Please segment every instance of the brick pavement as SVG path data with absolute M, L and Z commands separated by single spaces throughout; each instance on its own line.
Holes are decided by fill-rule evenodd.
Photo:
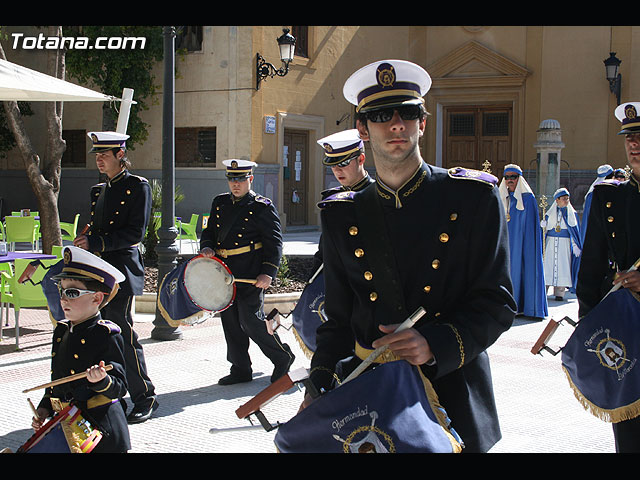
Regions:
M 183 339 L 172 341 L 157 341 L 151 338 L 153 315 L 137 314 L 135 328 L 144 347 L 149 373 L 158 393 L 160 408 L 151 420 L 131 427 L 132 453 L 275 453 L 273 440 L 276 431 L 267 432 L 260 428 L 246 429 L 248 422 L 237 418 L 234 411 L 268 385 L 273 366 L 252 343 L 251 354 L 254 365 L 254 381 L 227 387 L 217 386 L 217 380 L 228 373 L 224 340 L 219 318 L 215 317 L 199 325 L 182 327 Z M 517 318 L 513 326 L 489 349 L 495 392 L 504 438 L 490 451 L 494 453 L 609 453 L 615 451 L 611 426 L 587 413 L 576 400 L 560 367 L 560 356 L 532 355 L 530 350 L 547 323 Z M 23 309 L 21 313 L 21 351 L 15 351 L 13 323 L 4 330 L 4 337 L 0 343 L 0 400 L 5 407 L 0 415 L 0 449 L 7 447 L 15 450 L 31 435 L 28 396 L 37 403 L 42 391 L 23 394 L 22 390 L 47 382 L 49 374 L 49 344 L 52 327 L 45 310 Z M 270 402 L 263 410 L 270 422 L 284 422 L 293 417 L 302 399 L 302 392 L 295 388 Z M 550 317 L 558 320 L 567 315 L 577 319 L 577 301 L 570 294 L 564 302 L 549 299 Z M 297 357 L 293 367 L 308 367 L 308 359 L 303 355 L 291 331 L 280 329 L 280 335 L 293 349 Z M 572 331 L 571 327 L 562 325 L 551 342 L 554 347 L 562 346 Z M 313 251 L 313 239 L 297 238 L 308 251 Z M 212 427 L 223 431 L 210 433 Z

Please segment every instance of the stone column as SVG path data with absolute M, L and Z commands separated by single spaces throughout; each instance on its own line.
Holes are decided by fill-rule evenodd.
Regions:
M 561 152 L 565 145 L 562 141 L 560 125 L 557 120 L 549 119 L 541 122 L 537 132 L 537 142 L 533 145 L 537 150 L 537 169 L 536 196 L 539 200 L 544 194 L 548 199 L 552 199 L 555 192 L 559 187 L 560 177 Z

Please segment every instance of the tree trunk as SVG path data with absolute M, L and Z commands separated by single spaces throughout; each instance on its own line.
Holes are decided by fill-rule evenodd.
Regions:
M 43 249 L 44 253 L 50 253 L 52 245 L 62 245 L 62 240 L 58 207 L 58 198 L 60 189 L 61 159 L 67 145 L 62 138 L 62 102 L 46 102 L 47 139 L 45 155 L 42 159 L 34 149 L 26 130 L 16 101 L 3 102 L 7 117 L 8 123 L 13 133 L 24 162 L 26 173 L 38 203 L 40 215 L 40 232 L 42 237 Z M 65 80 L 65 55 L 64 50 L 48 50 L 48 75 Z M 62 28 L 58 26 L 51 26 L 48 33 L 49 37 L 62 35 Z M 0 58 L 7 59 L 0 44 Z

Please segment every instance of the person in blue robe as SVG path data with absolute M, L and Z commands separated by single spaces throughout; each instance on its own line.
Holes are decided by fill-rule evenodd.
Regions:
M 563 300 L 567 288 L 571 293 L 575 293 L 580 256 L 582 247 L 579 217 L 571 204 L 569 191 L 565 188 L 559 188 L 554 194 L 554 201 L 541 223 L 544 231 L 545 241 L 544 257 L 545 279 L 548 286 L 554 286 L 555 300 Z
M 517 314 L 540 319 L 548 316 L 548 308 L 543 263 L 543 244 L 542 233 L 536 200 L 530 187 L 522 175 L 522 170 L 518 165 L 510 164 L 505 166 L 502 180 L 499 187 L 499 194 L 505 208 L 509 236 L 510 256 L 510 269 L 513 286 L 513 294 L 518 306 Z

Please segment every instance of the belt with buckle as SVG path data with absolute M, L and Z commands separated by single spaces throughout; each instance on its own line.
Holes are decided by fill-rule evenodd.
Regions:
M 116 401 L 101 394 L 91 397 L 87 402 L 87 408 L 90 409 L 98 407 Z M 53 411 L 59 412 L 66 408 L 71 403 L 63 401 L 59 398 L 51 397 L 50 400 L 52 407 Z
M 227 258 L 227 257 L 246 253 L 255 250 L 262 248 L 262 244 L 263 243 L 259 242 L 254 244 L 245 246 L 246 247 L 241 247 L 233 249 L 215 249 L 216 255 L 217 255 L 223 258 Z
M 374 361 L 374 363 L 381 363 L 379 364 L 395 361 L 399 358 L 389 349 L 379 355 Z M 355 352 L 356 356 L 362 360 L 365 360 L 375 350 L 366 348 L 356 342 L 355 347 Z

